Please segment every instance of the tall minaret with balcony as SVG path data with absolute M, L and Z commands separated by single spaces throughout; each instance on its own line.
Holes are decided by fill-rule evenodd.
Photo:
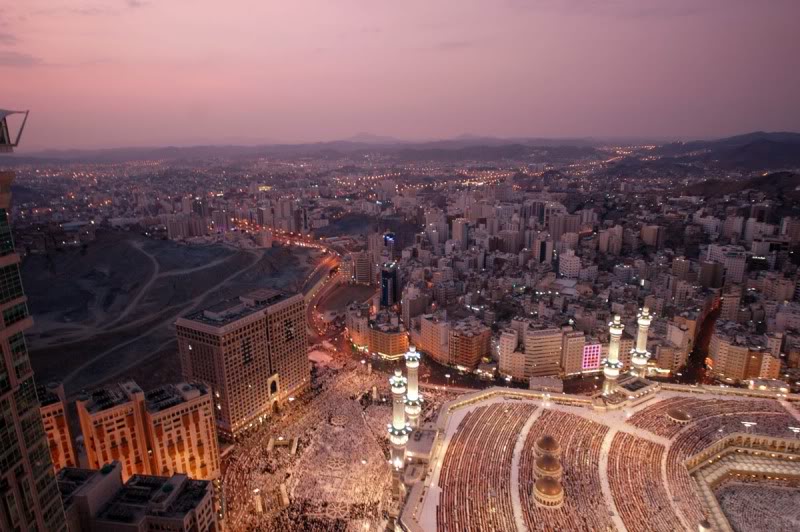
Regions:
M 408 351 L 405 355 L 408 384 L 405 402 L 405 412 L 408 417 L 409 425 L 413 428 L 417 428 L 419 423 L 419 416 L 421 412 L 421 407 L 423 399 L 419 392 L 418 375 L 420 359 L 420 355 L 416 350 L 415 346 L 410 346 Z
M 652 320 L 652 316 L 649 312 L 648 308 L 644 307 L 638 317 L 637 321 L 638 327 L 637 338 L 635 347 L 631 352 L 632 373 L 639 377 L 646 377 L 647 373 L 647 364 L 651 354 L 647 351 L 648 331 Z
M 396 369 L 394 374 L 389 380 L 391 388 L 393 403 L 393 410 L 392 421 L 388 426 L 389 437 L 391 444 L 391 462 L 393 467 L 396 472 L 402 472 L 404 466 L 406 445 L 412 428 L 406 423 L 405 414 L 405 397 L 407 386 L 407 380 L 402 374 L 401 369 Z
M 609 323 L 610 340 L 609 347 L 608 356 L 603 362 L 603 372 L 605 379 L 603 386 L 603 394 L 607 395 L 613 392 L 616 386 L 616 382 L 623 364 L 619 361 L 620 342 L 624 326 L 619 315 L 615 315 L 613 321 Z

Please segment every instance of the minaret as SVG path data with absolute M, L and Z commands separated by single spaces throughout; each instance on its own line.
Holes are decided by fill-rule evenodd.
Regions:
M 408 386 L 405 401 L 405 412 L 409 420 L 409 425 L 413 428 L 417 428 L 423 400 L 419 392 L 418 379 L 418 371 L 420 359 L 420 355 L 416 350 L 415 346 L 410 346 L 408 351 L 405 355 L 407 373 L 408 377 Z
M 403 377 L 400 369 L 396 369 L 394 374 L 389 380 L 391 388 L 393 400 L 393 411 L 392 422 L 388 426 L 389 437 L 391 444 L 391 462 L 396 472 L 401 472 L 404 466 L 405 454 L 405 448 L 411 428 L 406 422 L 405 417 L 404 402 L 404 396 L 406 392 L 407 379 Z
M 614 391 L 616 384 L 622 365 L 619 359 L 620 343 L 621 336 L 624 328 L 619 315 L 615 315 L 613 321 L 609 323 L 610 339 L 608 355 L 607 359 L 603 361 L 603 372 L 605 379 L 603 386 L 603 394 L 606 395 Z
M 631 352 L 631 360 L 633 368 L 632 373 L 639 377 L 646 377 L 647 370 L 646 369 L 648 361 L 651 355 L 647 350 L 648 331 L 652 320 L 652 316 L 649 312 L 648 308 L 644 307 L 638 317 L 637 323 L 638 325 L 637 339 L 635 347 Z

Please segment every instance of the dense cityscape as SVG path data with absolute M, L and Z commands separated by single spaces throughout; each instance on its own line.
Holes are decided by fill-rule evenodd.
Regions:
M 800 72 L 796 67 L 798 0 L 605 0 L 276 1 L 28 0 L 4 3 L 0 14 L 0 532 L 792 532 L 800 530 Z
M 758 134 L 702 143 L 635 146 L 459 145 L 435 148 L 341 143 L 336 154 L 318 147 L 245 149 L 101 161 L 6 158 L 13 169 L 13 242 L 4 315 L 10 352 L 9 397 L 21 397 L 35 372 L 43 427 L 25 439 L 29 456 L 34 481 L 59 487 L 63 503 L 52 496 L 37 518 L 45 529 L 98 530 L 177 525 L 179 530 L 677 530 L 792 530 L 797 513 L 766 511 L 771 499 L 796 508 L 800 452 L 800 326 L 798 165 L 775 167 L 748 152 L 753 143 L 799 146 L 775 135 Z M 151 273 L 129 279 L 114 271 L 126 264 Z M 5 516 L 14 527 L 27 518 L 19 511 Z M 19 427 L 34 422 L 18 404 Z M 73 353 L 69 365 L 51 362 L 65 351 Z M 36 455 L 35 440 L 51 457 Z M 110 151 L 105 160 L 130 156 Z

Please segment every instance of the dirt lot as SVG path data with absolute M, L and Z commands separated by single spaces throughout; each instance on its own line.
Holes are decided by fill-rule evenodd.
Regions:
M 154 241 L 129 233 L 103 231 L 84 253 L 77 249 L 44 256 L 29 256 L 23 262 L 23 277 L 35 326 L 27 336 L 34 370 L 39 381 L 63 380 L 69 394 L 108 381 L 134 376 L 144 389 L 175 379 L 179 372 L 172 324 L 177 317 L 191 311 L 265 286 L 294 290 L 318 260 L 317 252 L 300 248 L 277 247 L 267 250 L 237 250 L 220 245 L 188 246 L 166 241 Z

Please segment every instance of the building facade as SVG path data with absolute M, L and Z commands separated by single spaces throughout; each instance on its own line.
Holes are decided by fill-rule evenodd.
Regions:
M 11 198 L 11 184 L 15 175 L 10 172 L 0 172 L 0 309 L 3 319 L 3 327 L 0 331 L 0 345 L 2 349 L 0 364 L 0 530 L 31 530 L 62 531 L 66 529 L 62 504 L 59 497 L 49 450 L 48 440 L 43 427 L 33 374 L 23 333 L 34 324 L 28 312 L 20 274 L 20 259 L 15 250 L 8 216 Z
M 66 415 L 66 402 L 63 385 L 52 383 L 45 386 L 37 385 L 37 393 L 40 403 L 40 413 L 49 444 L 51 458 L 55 473 L 65 467 L 77 467 L 76 457 Z
M 123 482 L 136 474 L 157 475 L 188 474 L 191 478 L 214 480 L 220 476 L 220 462 L 211 392 L 205 385 L 184 383 L 162 386 L 146 393 L 132 380 L 114 386 L 102 388 L 81 396 L 76 403 L 89 467 L 95 469 L 113 461 L 119 461 Z
M 288 295 L 279 291 L 265 289 L 234 299 L 222 302 L 209 308 L 178 319 L 176 329 L 183 376 L 188 380 L 204 382 L 211 387 L 214 397 L 218 428 L 222 437 L 233 438 L 265 419 L 282 403 L 310 385 L 310 364 L 307 357 L 306 305 L 302 294 Z

